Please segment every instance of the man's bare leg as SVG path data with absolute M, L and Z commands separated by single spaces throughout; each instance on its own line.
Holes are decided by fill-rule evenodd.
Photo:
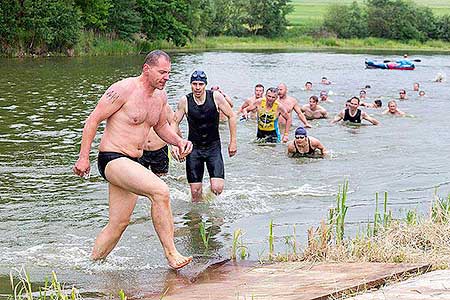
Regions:
M 111 183 L 135 194 L 148 197 L 152 202 L 152 207 L 151 212 L 153 224 L 162 245 L 170 267 L 178 269 L 186 265 L 192 261 L 192 257 L 186 257 L 180 254 L 176 249 L 174 242 L 174 226 L 172 213 L 170 205 L 169 190 L 166 184 L 159 178 L 149 170 L 145 168 L 141 165 L 127 158 L 118 158 L 108 163 L 105 172 L 108 179 Z
M 98 235 L 95 241 L 91 257 L 94 260 L 103 259 L 113 250 L 128 225 L 137 200 L 137 195 L 112 184 L 108 183 L 109 195 L 109 222 Z
M 202 200 L 203 200 L 202 188 L 202 184 L 201 182 L 199 183 L 190 183 L 190 187 L 192 200 L 194 202 L 198 202 Z

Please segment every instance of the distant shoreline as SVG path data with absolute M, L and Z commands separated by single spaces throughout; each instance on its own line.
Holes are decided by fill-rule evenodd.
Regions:
M 234 37 L 222 36 L 216 37 L 196 38 L 183 47 L 178 47 L 166 41 L 149 42 L 145 41 L 126 41 L 99 36 L 89 42 L 81 42 L 70 51 L 34 54 L 12 49 L 5 53 L 4 48 L 1 57 L 15 57 L 80 56 L 101 56 L 134 55 L 146 53 L 154 49 L 163 49 L 172 52 L 211 51 L 270 51 L 303 52 L 326 52 L 351 53 L 396 54 L 437 54 L 450 55 L 450 43 L 438 40 L 433 40 L 422 43 L 417 41 L 409 41 L 405 42 L 375 38 L 355 39 L 317 38 L 310 36 L 288 37 L 282 37 L 275 39 L 270 39 L 262 37 Z

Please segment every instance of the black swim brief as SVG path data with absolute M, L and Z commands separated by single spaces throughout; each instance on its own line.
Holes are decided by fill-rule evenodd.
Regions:
M 267 131 L 259 130 L 258 128 L 257 135 L 257 140 L 258 142 L 267 143 L 276 143 L 280 141 L 279 135 L 278 134 L 276 130 L 271 131 Z
M 224 164 L 222 155 L 221 150 L 221 144 L 220 139 L 211 143 L 210 145 L 201 147 L 194 145 L 192 152 L 187 156 L 186 161 L 186 167 L 187 179 L 189 183 L 201 183 L 203 179 L 204 172 L 204 168 L 205 162 L 210 178 L 220 178 L 224 179 Z
M 158 175 L 160 174 L 164 174 L 168 173 L 169 167 L 169 149 L 167 145 L 158 150 L 148 151 L 144 150 L 143 156 L 139 158 L 139 163 L 145 167 L 150 168 L 153 173 Z
M 104 179 L 108 181 L 105 175 L 105 171 L 106 167 L 109 162 L 118 158 L 125 157 L 136 162 L 138 162 L 138 158 L 136 158 L 130 157 L 124 154 L 116 152 L 99 152 L 98 157 L 98 169 L 100 174 Z

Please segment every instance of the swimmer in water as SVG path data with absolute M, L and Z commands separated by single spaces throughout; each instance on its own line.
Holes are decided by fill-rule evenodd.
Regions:
M 306 104 L 301 107 L 302 111 L 306 117 L 306 118 L 310 120 L 315 119 L 327 118 L 328 114 L 326 110 L 322 106 L 318 105 L 319 100 L 317 96 L 311 96 L 309 99 L 309 104 Z
M 352 97 L 349 103 L 349 107 L 343 110 L 337 115 L 336 116 L 332 122 L 332 124 L 336 123 L 342 120 L 345 121 L 356 124 L 361 124 L 362 119 L 364 119 L 368 121 L 374 125 L 379 125 L 379 121 L 374 118 L 370 116 L 366 113 L 358 108 L 360 104 L 360 99 L 357 97 Z
M 395 100 L 392 100 L 388 102 L 388 109 L 386 109 L 383 113 L 383 114 L 397 116 L 405 116 L 406 114 L 406 113 L 398 109 L 398 108 L 397 104 Z
M 295 140 L 288 142 L 287 152 L 288 156 L 296 158 L 301 157 L 314 157 L 318 155 L 321 157 L 327 156 L 327 150 L 318 139 L 307 135 L 306 129 L 302 127 L 298 127 L 295 132 Z

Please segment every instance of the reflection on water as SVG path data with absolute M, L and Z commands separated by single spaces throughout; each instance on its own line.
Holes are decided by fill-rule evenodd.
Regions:
M 26 60 L 1 59 L 2 73 L 0 80 L 0 275 L 7 275 L 12 267 L 26 265 L 35 279 L 41 279 L 55 269 L 63 280 L 76 284 L 86 292 L 110 294 L 122 288 L 137 297 L 151 293 L 159 293 L 173 280 L 189 280 L 212 263 L 229 257 L 233 230 L 241 227 L 245 233 L 244 240 L 249 247 L 250 259 L 258 260 L 258 253 L 267 252 L 267 236 L 269 220 L 274 220 L 279 252 L 284 250 L 283 236 L 292 234 L 293 224 L 297 226 L 297 240 L 304 241 L 307 227 L 318 224 L 334 201 L 338 185 L 347 177 L 350 183 L 348 221 L 356 223 L 373 218 L 375 192 L 389 191 L 389 205 L 398 216 L 410 207 L 425 211 L 436 186 L 443 195 L 449 191 L 449 127 L 450 119 L 445 116 L 449 106 L 449 82 L 440 84 L 432 82 L 437 72 L 450 73 L 450 62 L 446 56 L 424 56 L 414 72 L 364 70 L 364 58 L 368 55 L 317 53 L 264 53 L 209 52 L 189 54 L 174 54 L 171 79 L 167 88 L 170 105 L 174 108 L 179 98 L 189 91 L 188 77 L 194 69 L 203 68 L 208 75 L 209 85 L 219 85 L 239 105 L 252 94 L 255 83 L 261 83 L 268 87 L 283 82 L 287 84 L 289 93 L 305 105 L 310 95 L 327 89 L 333 102 L 323 104 L 332 117 L 342 108 L 345 101 L 369 83 L 372 87 L 366 91 L 369 99 L 382 98 L 384 106 L 405 87 L 410 100 L 399 102 L 399 108 L 415 118 L 391 118 L 376 110 L 366 110 L 381 122 L 381 127 L 367 126 L 352 127 L 329 124 L 329 120 L 313 120 L 309 134 L 320 139 L 331 154 L 329 159 L 287 159 L 285 145 L 261 146 L 254 143 L 257 122 L 251 120 L 238 123 L 238 155 L 230 160 L 225 153 L 228 140 L 227 125 L 220 125 L 226 168 L 226 186 L 224 194 L 205 203 L 191 204 L 183 164 L 172 162 L 169 176 L 164 179 L 170 187 L 176 230 L 176 242 L 182 252 L 195 255 L 195 263 L 176 277 L 169 271 L 149 216 L 150 202 L 143 198 L 139 200 L 130 225 L 117 247 L 105 262 L 90 262 L 89 257 L 94 238 L 106 223 L 108 210 L 106 185 L 96 171 L 95 158 L 101 130 L 94 141 L 92 156 L 93 175 L 88 182 L 72 175 L 71 168 L 77 156 L 84 121 L 106 88 L 119 79 L 138 74 L 144 57 L 58 58 Z M 199 225 L 203 222 L 210 237 L 207 251 L 199 234 Z M 428 96 L 420 99 L 412 92 L 413 82 L 419 82 Z M 330 86 L 323 86 L 319 83 L 322 76 L 326 76 L 334 83 Z M 308 92 L 301 89 L 306 81 L 313 81 L 313 91 Z M 0 277 L 0 294 L 4 293 L 5 278 Z M 295 116 L 293 127 L 301 124 Z M 383 59 L 379 54 L 372 58 Z

